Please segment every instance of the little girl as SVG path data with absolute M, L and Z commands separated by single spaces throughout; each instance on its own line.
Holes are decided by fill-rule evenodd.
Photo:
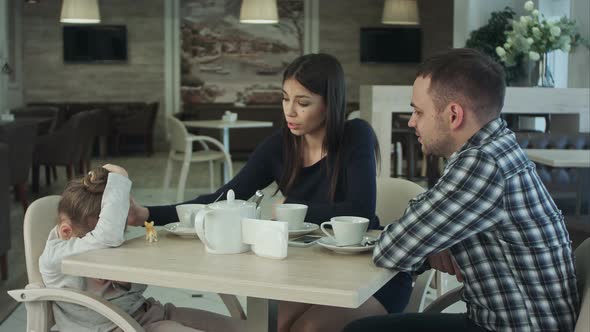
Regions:
M 44 251 L 39 260 L 40 273 L 47 288 L 71 288 L 85 291 L 104 298 L 127 312 L 148 331 L 164 331 L 168 332 L 185 331 L 241 331 L 243 326 L 239 320 L 213 313 L 190 308 L 177 308 L 169 303 L 163 305 L 151 298 L 146 300 L 142 294 L 147 287 L 144 285 L 66 275 L 61 272 L 62 261 L 65 257 L 93 250 L 120 246 L 124 241 L 124 231 L 129 208 L 131 183 L 124 168 L 114 165 L 108 164 L 93 170 L 83 178 L 70 181 L 66 186 L 58 206 L 58 218 L 56 227 L 50 232 Z M 91 331 L 98 332 L 119 330 L 112 322 L 90 309 L 74 304 L 54 301 L 53 310 L 58 330 L 64 332 L 82 332 Z

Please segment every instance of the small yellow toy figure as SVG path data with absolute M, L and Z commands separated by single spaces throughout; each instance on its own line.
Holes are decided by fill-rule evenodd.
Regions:
M 156 242 L 158 241 L 157 232 L 153 225 L 154 225 L 154 221 L 149 222 L 145 221 L 144 220 L 144 224 L 146 232 L 146 241 L 152 242 Z

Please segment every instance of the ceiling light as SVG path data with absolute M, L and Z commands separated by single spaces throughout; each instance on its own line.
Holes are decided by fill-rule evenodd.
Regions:
M 385 0 L 382 19 L 382 24 L 410 25 L 419 25 L 419 20 L 418 7 L 417 0 Z
M 243 0 L 242 3 L 240 13 L 240 23 L 263 24 L 276 24 L 279 20 L 278 16 L 278 12 L 276 0 Z
M 63 0 L 62 4 L 60 22 L 65 23 L 78 23 L 83 24 L 100 23 L 100 15 L 99 11 L 98 0 Z

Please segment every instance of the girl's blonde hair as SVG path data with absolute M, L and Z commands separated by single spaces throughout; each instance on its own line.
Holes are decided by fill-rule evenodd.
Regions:
M 83 235 L 94 229 L 100 213 L 102 197 L 105 189 L 108 177 L 109 171 L 102 167 L 97 167 L 83 177 L 69 181 L 65 188 L 58 206 L 58 213 L 66 215 L 71 221 L 73 230 L 79 235 Z

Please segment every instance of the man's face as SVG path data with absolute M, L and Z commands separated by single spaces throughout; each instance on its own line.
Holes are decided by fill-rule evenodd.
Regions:
M 436 156 L 447 157 L 452 154 L 448 152 L 452 149 L 452 141 L 449 123 L 449 119 L 444 115 L 449 111 L 445 108 L 444 110 L 437 110 L 433 100 L 428 91 L 430 84 L 430 78 L 417 77 L 414 83 L 411 106 L 413 107 L 414 111 L 408 123 L 408 126 L 415 129 L 418 140 L 421 144 L 422 150 L 427 155 L 431 154 Z

